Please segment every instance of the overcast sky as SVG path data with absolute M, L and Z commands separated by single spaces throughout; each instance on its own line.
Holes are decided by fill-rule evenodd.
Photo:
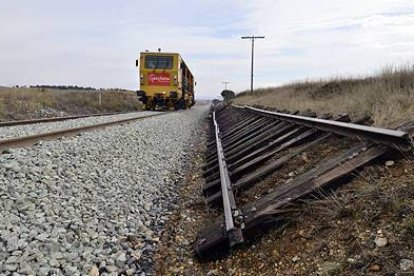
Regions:
M 108 88 L 117 87 L 136 90 L 138 86 L 137 72 L 135 61 L 140 51 L 160 48 L 164 51 L 179 52 L 184 58 L 197 79 L 197 90 L 199 98 L 214 97 L 223 89 L 222 81 L 230 81 L 229 88 L 238 92 L 249 88 L 250 60 L 250 42 L 239 38 L 243 35 L 265 35 L 267 39 L 256 42 L 255 87 L 264 87 L 283 84 L 298 80 L 342 76 L 371 74 L 387 65 L 414 64 L 414 0 L 349 0 L 345 1 L 325 0 L 257 0 L 253 1 L 229 0 L 211 0 L 189 1 L 175 0 L 141 1 L 124 0 L 120 1 L 98 0 L 0 0 L 0 85 L 49 84 L 68 84 Z

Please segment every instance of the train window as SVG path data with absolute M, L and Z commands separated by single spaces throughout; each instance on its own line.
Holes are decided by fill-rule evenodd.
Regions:
M 148 69 L 172 69 L 173 67 L 173 57 L 171 56 L 163 56 L 148 55 L 145 59 L 145 67 Z

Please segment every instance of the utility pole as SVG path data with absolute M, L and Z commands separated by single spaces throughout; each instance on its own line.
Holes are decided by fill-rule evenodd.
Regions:
M 97 92 L 99 93 L 99 98 L 98 99 L 100 108 L 102 105 L 102 98 L 101 91 Z
M 227 81 L 223 81 L 225 82 L 221 82 L 223 83 L 225 87 L 224 90 L 227 90 L 227 85 L 231 82 Z
M 250 89 L 252 93 L 253 91 L 253 87 L 254 69 L 254 45 L 255 39 L 263 39 L 266 37 L 264 36 L 244 36 L 240 38 L 243 39 L 250 39 L 252 41 L 252 45 L 251 62 L 251 85 Z

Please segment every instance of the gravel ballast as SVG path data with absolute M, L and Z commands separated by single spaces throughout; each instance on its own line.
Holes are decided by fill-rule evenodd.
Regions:
M 30 148 L 12 149 L 9 153 L 0 155 L 0 250 L 0 274 L 10 275 L 14 273 L 44 275 L 116 275 L 120 274 L 135 275 L 150 271 L 152 266 L 151 254 L 155 249 L 159 234 L 176 200 L 178 190 L 177 183 L 184 172 L 184 166 L 193 147 L 193 142 L 201 121 L 207 113 L 208 106 L 195 106 L 191 111 L 171 113 L 121 126 L 117 126 L 98 131 L 84 133 L 77 137 L 45 142 Z
M 119 120 L 145 116 L 153 114 L 157 114 L 161 112 L 144 111 L 146 112 L 137 112 L 114 115 L 95 117 L 91 117 L 83 118 L 54 122 L 23 125 L 19 125 L 7 127 L 0 127 L 0 139 L 12 138 L 31 135 L 38 134 L 70 128 L 73 128 L 91 125 Z

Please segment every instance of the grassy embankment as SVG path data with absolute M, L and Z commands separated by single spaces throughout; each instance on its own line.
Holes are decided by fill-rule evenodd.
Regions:
M 407 67 L 395 69 L 387 68 L 377 75 L 372 77 L 360 78 L 351 78 L 311 81 L 305 81 L 279 87 L 264 88 L 255 90 L 253 93 L 247 92 L 239 93 L 233 101 L 238 104 L 257 105 L 278 108 L 276 109 L 293 111 L 297 110 L 302 111 L 309 109 L 317 112 L 318 114 L 325 113 L 337 114 L 342 113 L 347 113 L 352 117 L 367 115 L 371 116 L 376 126 L 389 127 L 394 127 L 402 122 L 414 118 L 414 66 L 407 66 Z
M 101 91 L 101 105 L 99 102 L 99 91 L 86 91 L 64 90 L 52 89 L 30 88 L 12 88 L 0 87 L 0 120 L 36 118 L 98 113 L 128 112 L 140 110 L 141 106 L 134 92 L 119 91 L 113 90 L 105 90 Z
M 299 275 L 306 275 L 315 272 L 320 275 L 386 275 L 390 274 L 412 275 L 414 271 L 414 169 L 412 156 L 407 153 L 406 158 L 396 160 L 395 164 L 384 166 L 386 157 L 354 174 L 351 182 L 333 191 L 326 191 L 316 200 L 307 200 L 297 206 L 297 216 L 290 215 L 288 220 L 292 223 L 285 230 L 272 232 L 268 234 L 256 244 L 257 249 L 247 252 L 255 258 L 255 250 L 262 252 L 272 252 L 279 263 L 277 268 L 272 268 L 266 263 L 262 270 L 273 271 L 294 271 Z M 388 69 L 375 76 L 364 78 L 335 79 L 320 81 L 308 81 L 274 88 L 258 89 L 252 94 L 248 92 L 240 93 L 233 101 L 238 104 L 256 105 L 292 111 L 297 110 L 302 111 L 310 109 L 319 113 L 329 113 L 333 114 L 348 113 L 353 117 L 369 115 L 377 126 L 395 127 L 405 121 L 414 119 L 414 66 L 397 69 Z M 387 158 L 396 157 L 391 155 Z

